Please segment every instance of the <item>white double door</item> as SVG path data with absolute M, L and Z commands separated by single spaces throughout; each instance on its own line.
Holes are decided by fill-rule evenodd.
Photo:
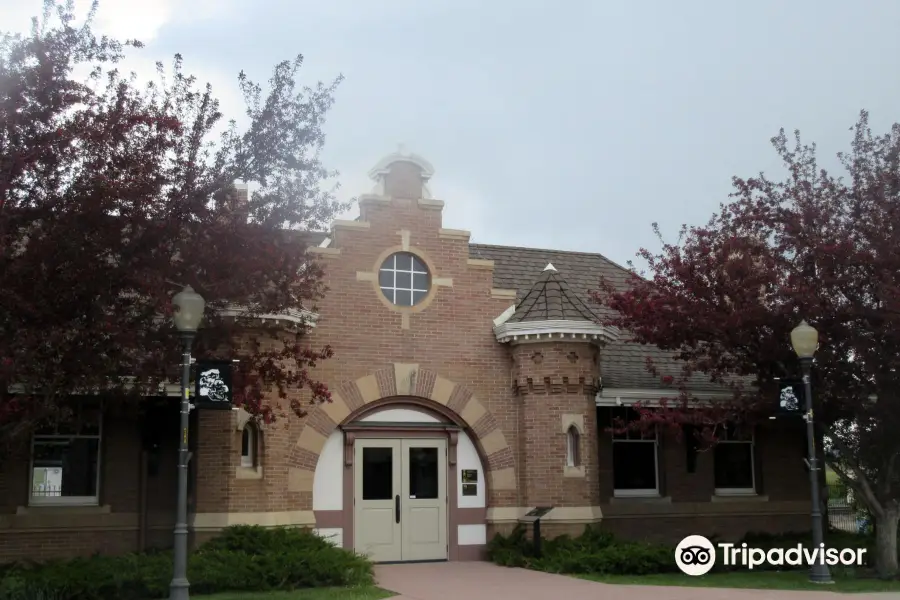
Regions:
M 447 443 L 445 439 L 357 439 L 355 443 L 354 546 L 357 551 L 367 555 L 376 562 L 422 561 L 448 559 L 447 535 L 448 520 L 447 473 Z

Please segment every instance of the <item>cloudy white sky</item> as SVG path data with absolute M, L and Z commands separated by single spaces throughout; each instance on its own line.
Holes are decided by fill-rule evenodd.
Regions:
M 240 110 L 235 77 L 242 68 L 256 80 L 266 80 L 274 63 L 303 52 L 305 83 L 345 76 L 327 125 L 326 166 L 341 171 L 342 198 L 369 191 L 366 171 L 399 143 L 430 160 L 436 169 L 431 191 L 446 202 L 444 226 L 470 230 L 477 242 L 601 252 L 623 264 L 642 246 L 657 247 L 650 225 L 655 220 L 673 237 L 682 223 L 702 223 L 729 193 L 731 176 L 775 171 L 779 165 L 768 140 L 781 128 L 798 129 L 829 156 L 847 146 L 850 128 L 862 107 L 871 110 L 873 127 L 882 131 L 899 117 L 900 3 L 895 0 L 753 0 L 561 0 L 152 0 L 101 0 L 97 26 L 103 32 L 142 39 L 147 45 L 130 64 L 139 71 L 181 52 L 187 70 L 212 83 L 228 115 Z M 0 0 L 0 30 L 24 30 L 40 8 L 41 0 Z

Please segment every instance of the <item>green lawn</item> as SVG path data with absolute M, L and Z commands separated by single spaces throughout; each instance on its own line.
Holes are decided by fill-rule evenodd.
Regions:
M 578 577 L 605 583 L 627 585 L 644 585 L 768 589 L 833 591 L 836 592 L 879 592 L 900 591 L 900 580 L 886 582 L 870 578 L 854 577 L 848 574 L 832 573 L 835 583 L 830 585 L 813 584 L 808 581 L 808 573 L 799 571 L 786 572 L 741 572 L 715 573 L 697 577 L 692 577 L 681 574 L 662 574 L 642 576 L 614 576 L 584 575 Z
M 319 588 L 290 591 L 266 592 L 235 592 L 210 595 L 192 596 L 204 600 L 379 600 L 397 595 L 375 587 L 360 587 L 358 588 Z

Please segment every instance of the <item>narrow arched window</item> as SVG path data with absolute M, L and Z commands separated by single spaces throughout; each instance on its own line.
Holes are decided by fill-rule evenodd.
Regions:
M 566 467 L 576 467 L 580 466 L 580 435 L 576 427 L 573 425 L 568 428 L 566 436 L 567 442 Z
M 242 430 L 241 455 L 241 467 L 253 467 L 257 466 L 257 455 L 258 437 L 255 425 L 251 423 L 247 423 Z

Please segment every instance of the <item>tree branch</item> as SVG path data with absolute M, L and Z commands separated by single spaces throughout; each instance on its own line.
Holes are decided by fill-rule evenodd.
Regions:
M 846 457 L 845 464 L 849 466 L 853 473 L 854 477 L 850 477 L 844 472 L 842 476 L 847 484 L 859 490 L 861 494 L 865 497 L 867 503 L 877 516 L 883 517 L 884 513 L 884 508 L 879 501 L 868 480 L 867 476 L 862 470 L 853 458 L 853 454 L 850 449 L 837 435 L 832 428 L 826 428 L 830 440 L 837 446 L 841 453 L 841 455 Z M 842 475 L 840 470 L 835 471 Z

